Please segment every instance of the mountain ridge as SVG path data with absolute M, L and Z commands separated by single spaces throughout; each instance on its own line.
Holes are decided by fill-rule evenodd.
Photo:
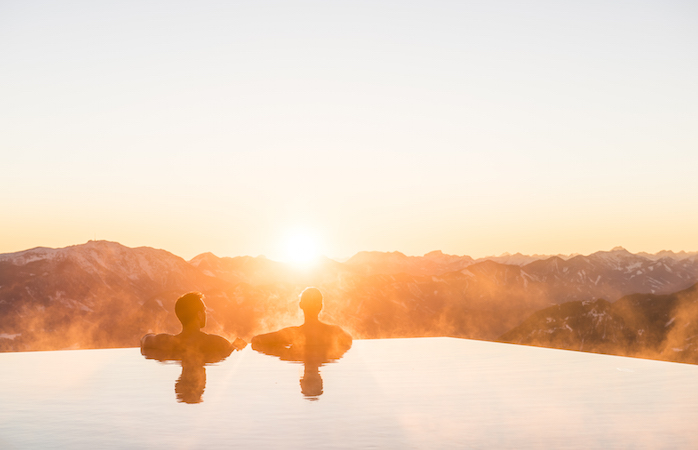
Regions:
M 546 308 L 535 313 L 518 326 L 501 336 L 498 340 L 502 342 L 647 358 L 698 364 L 698 283 L 683 290 L 666 295 L 648 294 L 633 294 L 625 296 L 612 303 L 602 299 L 564 303 Z
M 474 259 L 435 251 L 418 258 L 397 252 L 359 252 L 360 258 L 342 263 L 323 257 L 313 269 L 302 269 L 260 256 L 219 257 L 208 251 L 187 261 L 164 250 L 147 247 L 130 248 L 114 242 L 94 241 L 60 249 L 36 248 L 0 256 L 0 351 L 123 346 L 134 346 L 145 332 L 179 332 L 178 323 L 172 311 L 174 300 L 183 293 L 194 290 L 204 292 L 209 313 L 208 331 L 231 338 L 246 337 L 301 322 L 297 296 L 305 286 L 315 285 L 325 293 L 324 319 L 344 327 L 356 338 L 427 336 L 448 336 L 494 340 L 516 327 L 535 312 L 571 301 L 614 300 L 633 293 L 667 295 L 698 282 L 698 262 L 695 257 L 653 259 L 632 254 L 623 249 L 564 258 L 557 256 L 508 265 L 494 259 Z

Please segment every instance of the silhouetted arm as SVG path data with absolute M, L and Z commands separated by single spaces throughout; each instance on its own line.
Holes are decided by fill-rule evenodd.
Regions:
M 152 334 L 146 334 L 141 340 L 140 344 L 142 350 L 172 350 L 175 348 L 176 344 L 174 336 L 167 334 L 160 334 L 156 335 Z
M 276 356 L 280 356 L 284 355 L 288 347 L 292 344 L 294 335 L 293 328 L 287 328 L 275 332 L 259 335 L 252 338 L 251 343 L 253 350 Z
M 223 358 L 229 356 L 235 348 L 233 346 L 229 341 L 221 336 L 208 334 L 202 341 L 199 350 L 199 351 L 206 355 L 222 357 Z
M 141 352 L 146 358 L 150 359 L 165 360 L 178 359 L 180 351 L 177 340 L 174 336 L 167 334 L 160 334 L 156 335 L 152 334 L 146 334 L 141 340 Z
M 140 343 L 141 350 L 147 349 L 152 347 L 154 339 L 155 339 L 155 335 L 151 333 L 145 335 L 141 338 Z
M 247 346 L 247 342 L 242 339 L 238 337 L 233 341 L 232 346 L 233 346 L 233 350 L 237 350 L 239 351 L 243 349 Z
M 331 359 L 340 359 L 351 347 L 353 342 L 352 337 L 339 326 L 332 326 L 332 332 L 328 334 L 328 344 L 326 356 Z

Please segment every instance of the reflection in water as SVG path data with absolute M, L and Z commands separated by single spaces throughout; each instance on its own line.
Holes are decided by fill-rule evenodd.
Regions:
M 255 336 L 252 340 L 252 348 L 259 352 L 278 357 L 286 361 L 304 362 L 304 374 L 300 381 L 301 391 L 306 398 L 316 401 L 323 392 L 323 383 L 319 369 L 324 364 L 340 359 L 352 345 L 352 337 L 339 327 L 321 322 L 318 317 L 322 307 L 322 294 L 317 288 L 306 288 L 301 295 L 300 306 L 304 313 L 305 320 L 303 325 L 296 327 L 290 327 L 271 333 Z
M 228 340 L 220 336 L 206 333 L 200 330 L 206 325 L 206 307 L 203 301 L 203 294 L 196 292 L 190 292 L 180 297 L 175 304 L 175 312 L 182 326 L 182 330 L 178 335 L 160 334 L 156 335 L 146 334 L 141 340 L 141 352 L 160 356 L 153 359 L 172 359 L 179 360 L 185 357 L 199 357 L 210 358 L 221 360 L 228 356 L 235 350 L 240 350 L 246 346 L 246 342 L 238 338 L 231 344 Z
M 309 362 L 305 362 L 304 373 L 300 381 L 301 391 L 304 396 L 310 399 L 317 399 L 323 392 L 323 381 L 320 375 L 319 370 L 320 364 Z
M 244 341 L 238 338 L 232 344 L 226 339 L 220 336 L 207 334 L 200 330 L 206 325 L 206 307 L 203 301 L 203 294 L 196 292 L 190 292 L 180 297 L 175 303 L 175 312 L 182 325 L 182 332 L 176 335 L 162 334 L 155 335 L 147 334 L 141 339 L 141 353 L 148 359 L 154 359 L 160 361 L 180 361 L 182 368 L 181 375 L 175 384 L 176 400 L 186 403 L 201 403 L 206 381 L 205 364 L 222 361 L 234 351 L 243 349 L 246 345 Z
M 210 449 L 261 449 L 384 448 L 579 449 L 698 449 L 698 366 L 451 338 L 356 340 L 338 363 L 320 368 L 325 391 L 316 403 L 305 400 L 298 384 L 304 366 L 257 353 L 236 355 L 207 370 L 202 404 L 175 403 L 174 386 L 182 368 L 147 360 L 135 349 L 80 350 L 65 352 L 24 352 L 0 354 L 0 449 L 65 449 L 142 448 L 167 450 L 187 448 Z
M 142 348 L 141 353 L 148 359 L 154 359 L 162 362 L 169 361 L 176 361 L 181 364 L 182 370 L 180 377 L 175 381 L 175 390 L 177 401 L 185 403 L 199 403 L 203 401 L 202 398 L 206 383 L 206 374 L 205 365 L 222 361 L 226 357 L 216 357 L 211 355 L 175 354 L 147 350 Z
M 206 380 L 206 375 L 205 366 L 184 360 L 181 362 L 182 368 L 182 372 L 175 384 L 175 389 L 176 397 L 179 402 L 190 403 L 201 403 L 202 397 L 205 388 Z

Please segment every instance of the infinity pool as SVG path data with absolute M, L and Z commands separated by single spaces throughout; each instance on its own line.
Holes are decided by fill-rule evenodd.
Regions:
M 417 339 L 358 340 L 341 360 L 317 368 L 279 360 L 247 348 L 219 363 L 186 370 L 178 363 L 163 363 L 145 359 L 137 348 L 0 354 L 0 449 L 44 449 L 161 448 L 165 449 L 272 448 L 518 448 L 698 448 L 698 366 L 449 338 L 421 338 Z

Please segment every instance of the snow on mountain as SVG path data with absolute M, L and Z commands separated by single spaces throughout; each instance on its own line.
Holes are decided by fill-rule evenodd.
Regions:
M 145 247 L 129 248 L 115 242 L 94 241 L 61 249 L 40 248 L 0 255 L 0 349 L 15 350 L 136 345 L 143 332 L 178 332 L 178 323 L 172 312 L 175 298 L 194 289 L 205 293 L 209 316 L 209 333 L 247 337 L 299 322 L 298 297 L 304 287 L 315 285 L 326 294 L 323 316 L 330 322 L 339 323 L 358 338 L 443 335 L 492 340 L 521 323 L 529 315 L 549 306 L 571 301 L 587 302 L 602 298 L 610 302 L 631 293 L 669 294 L 698 282 L 698 261 L 697 257 L 653 259 L 632 254 L 621 248 L 586 256 L 531 258 L 524 255 L 502 255 L 507 264 L 495 259 L 474 260 L 468 256 L 448 255 L 436 250 L 423 256 L 407 256 L 398 252 L 360 252 L 344 264 L 324 258 L 312 269 L 300 269 L 261 257 L 218 257 L 210 252 L 199 255 L 188 262 L 168 252 Z
M 622 270 L 623 266 L 626 266 L 638 260 L 638 258 L 643 258 L 632 254 L 622 247 L 616 247 L 609 251 L 600 251 L 594 253 L 585 258 L 591 261 L 603 263 L 618 270 Z
M 604 255 L 578 256 L 566 261 L 558 257 L 535 261 L 522 267 L 509 265 L 509 271 L 518 274 L 506 280 L 506 284 L 529 290 L 533 285 L 538 286 L 545 297 L 551 304 L 574 300 L 604 298 L 612 301 L 622 296 L 637 292 L 656 293 L 669 293 L 686 287 L 698 281 L 698 264 L 685 261 L 662 260 L 655 262 L 642 258 L 625 258 L 626 255 L 616 253 L 610 256 Z M 463 274 L 474 274 L 477 267 L 479 277 L 487 276 L 491 279 L 496 279 L 494 275 L 484 275 L 481 268 L 488 267 L 488 272 L 493 273 L 500 264 L 493 261 L 484 261 L 475 264 L 462 271 Z
M 63 249 L 57 249 L 42 247 L 37 247 L 35 248 L 14 253 L 0 254 L 0 261 L 8 261 L 16 265 L 24 265 L 36 261 L 53 259 L 63 254 Z
M 133 333 L 142 331 L 153 318 L 163 318 L 167 311 L 161 306 L 165 299 L 170 307 L 172 298 L 192 290 L 214 289 L 225 285 L 219 279 L 204 275 L 181 258 L 165 251 L 144 247 L 131 249 L 115 242 L 91 241 L 85 244 L 58 249 L 41 248 L 0 255 L 0 334 L 22 334 L 12 342 L 19 348 L 36 349 L 68 348 L 75 345 L 106 346 L 134 345 Z
M 482 258 L 478 258 L 475 262 L 479 262 L 488 260 L 503 264 L 523 266 L 535 261 L 548 259 L 554 256 L 564 258 L 564 256 L 558 255 L 524 255 L 520 253 L 511 254 L 507 253 L 504 253 L 499 256 L 490 256 Z
M 636 294 L 625 296 L 613 303 L 601 299 L 595 300 L 567 302 L 538 311 L 519 325 L 500 337 L 500 341 L 522 344 L 665 360 L 698 363 L 698 283 L 684 290 L 666 295 Z
M 473 259 L 468 256 L 447 255 L 437 250 L 421 256 L 407 256 L 399 252 L 359 252 L 343 264 L 355 268 L 364 274 L 393 274 L 404 273 L 412 275 L 433 275 L 460 270 L 473 263 Z
M 86 272 L 92 274 L 98 274 L 105 270 L 112 271 L 118 271 L 120 275 L 133 280 L 145 278 L 155 279 L 161 276 L 164 271 L 173 270 L 186 264 L 184 260 L 163 250 L 154 249 L 147 247 L 129 248 L 115 242 L 103 241 L 89 241 L 85 244 L 56 249 L 40 247 L 15 253 L 0 254 L 0 261 L 8 262 L 16 266 L 24 266 L 36 262 L 57 263 L 69 260 Z
M 637 256 L 641 256 L 651 260 L 658 260 L 664 258 L 668 258 L 676 260 L 681 260 L 692 257 L 696 257 L 698 254 L 698 252 L 691 252 L 681 251 L 677 253 L 669 250 L 663 250 L 655 254 L 651 254 L 644 252 L 637 253 Z

